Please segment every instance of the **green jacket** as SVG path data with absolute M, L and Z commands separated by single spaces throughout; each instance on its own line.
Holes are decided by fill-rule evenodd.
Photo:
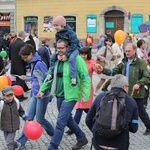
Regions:
M 145 96 L 144 97 L 145 92 L 144 85 L 146 85 L 150 80 L 150 79 L 147 69 L 146 63 L 142 60 L 140 59 L 136 56 L 135 58 L 130 65 L 129 72 L 129 90 L 128 94 L 131 95 L 133 86 L 135 85 L 133 84 L 139 84 L 140 86 L 140 91 L 135 90 L 133 96 L 131 97 L 136 98 L 144 98 Z M 103 69 L 103 72 L 104 74 L 112 76 L 116 74 L 121 74 L 125 75 L 126 73 L 126 67 L 125 67 L 128 60 L 127 58 L 124 58 L 122 62 L 123 63 L 117 64 L 119 65 L 115 68 L 111 70 L 106 68 Z
M 82 57 L 78 55 L 76 58 L 77 72 L 77 86 L 74 88 L 71 87 L 70 69 L 69 66 L 68 61 L 65 61 L 63 67 L 63 71 L 64 93 L 64 98 L 66 102 L 73 101 L 71 100 L 79 101 L 81 97 L 85 99 L 85 100 L 89 100 L 90 92 L 90 84 L 91 80 L 89 76 L 87 67 L 85 62 Z M 45 82 L 47 78 L 46 78 L 44 82 L 41 86 L 39 91 L 44 93 L 47 89 L 51 88 L 52 84 L 53 83 L 47 83 Z

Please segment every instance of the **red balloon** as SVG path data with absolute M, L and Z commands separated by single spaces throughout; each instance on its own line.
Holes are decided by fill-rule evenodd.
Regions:
M 18 85 L 15 85 L 11 87 L 14 89 L 14 94 L 17 96 L 21 96 L 24 92 L 23 88 L 22 87 Z
M 38 122 L 34 121 L 30 121 L 26 122 L 26 123 L 24 127 L 24 133 L 27 138 L 31 140 L 35 140 L 39 138 L 40 138 L 40 137 L 42 134 L 42 128 L 40 124 Z
M 8 83 L 9 86 L 13 85 L 12 84 L 11 78 L 8 76 L 6 76 Z

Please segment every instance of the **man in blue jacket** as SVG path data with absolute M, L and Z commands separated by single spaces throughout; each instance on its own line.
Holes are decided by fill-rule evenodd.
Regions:
M 134 133 L 137 131 L 138 127 L 138 108 L 136 103 L 134 99 L 131 97 L 127 95 L 126 96 L 125 102 L 126 106 L 126 121 L 128 125 L 128 129 L 130 130 L 126 130 L 122 132 L 118 135 L 112 138 L 105 138 L 101 136 L 96 132 L 93 135 L 92 142 L 96 150 L 104 150 L 111 149 L 124 150 L 128 150 L 129 144 L 129 131 L 133 133 Z M 95 128 L 95 124 L 94 119 L 97 111 L 99 107 L 101 101 L 105 94 L 104 92 L 98 95 L 93 103 L 93 104 L 88 112 L 86 119 L 86 123 L 89 129 L 93 132 Z M 111 91 L 114 92 L 118 92 L 118 95 L 121 91 L 122 92 L 128 93 L 128 87 L 129 85 L 128 81 L 124 75 L 118 74 L 119 75 L 115 75 L 111 82 Z

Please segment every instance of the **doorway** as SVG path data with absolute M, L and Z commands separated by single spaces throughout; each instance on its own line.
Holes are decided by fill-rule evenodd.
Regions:
M 108 7 L 103 10 L 100 15 L 100 30 L 99 28 L 100 34 L 105 34 L 107 30 L 111 30 L 112 34 L 112 35 L 118 30 L 123 30 L 125 32 L 129 32 L 128 17 L 128 13 L 123 8 L 116 6 L 110 6 L 112 7 Z
M 124 30 L 124 13 L 120 11 L 116 10 L 111 10 L 113 11 L 106 12 L 105 15 L 105 32 L 106 34 L 107 30 L 110 30 L 112 34 L 112 37 L 116 31 L 119 30 Z

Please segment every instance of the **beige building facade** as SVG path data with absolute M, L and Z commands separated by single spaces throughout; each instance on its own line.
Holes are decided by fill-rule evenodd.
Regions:
M 150 0 L 128 0 L 124 1 L 120 0 L 66 0 L 43 0 L 45 1 L 37 0 L 16 0 L 16 31 L 23 30 L 31 34 L 37 31 L 39 37 L 48 37 L 54 39 L 55 37 L 55 31 L 51 23 L 57 15 L 62 15 L 66 18 L 67 22 L 73 29 L 77 34 L 78 38 L 84 39 L 89 31 L 94 37 L 96 40 L 100 34 L 105 34 L 107 30 L 111 30 L 113 35 L 117 30 L 124 30 L 125 32 L 129 32 L 135 34 L 139 33 L 139 26 L 149 20 L 150 20 Z

